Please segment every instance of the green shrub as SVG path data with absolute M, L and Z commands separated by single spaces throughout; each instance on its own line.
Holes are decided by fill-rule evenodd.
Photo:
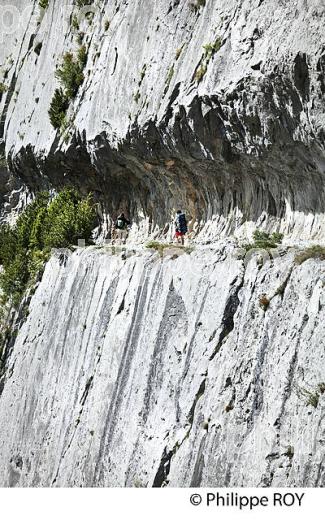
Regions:
M 51 103 L 49 111 L 49 115 L 52 126 L 56 129 L 65 129 L 66 125 L 66 115 L 70 102 L 76 95 L 79 88 L 84 80 L 83 68 L 85 68 L 87 61 L 87 48 L 82 44 L 79 49 L 76 58 L 72 53 L 68 52 L 63 56 L 63 60 L 61 65 L 56 72 L 56 77 L 59 81 L 62 87 L 55 90 Z
M 72 53 L 68 52 L 63 56 L 63 60 L 61 65 L 56 72 L 56 76 L 59 81 L 64 89 L 66 95 L 69 100 L 75 97 L 80 86 L 84 80 L 83 70 L 84 66 L 76 59 Z
M 308 248 L 300 253 L 295 257 L 295 264 L 300 265 L 307 260 L 312 258 L 317 259 L 319 259 L 323 261 L 325 260 L 325 247 L 319 245 L 313 246 L 312 246 Z
M 203 46 L 204 51 L 204 55 L 202 56 L 200 64 L 195 73 L 194 79 L 195 79 L 197 83 L 200 83 L 207 72 L 208 66 L 214 54 L 220 50 L 222 43 L 221 39 L 219 37 L 213 42 L 211 42 Z
M 325 383 L 319 383 L 318 386 L 318 388 L 321 394 L 324 394 L 325 392 Z
M 271 235 L 268 233 L 256 230 L 253 235 L 254 242 L 245 245 L 244 248 L 248 251 L 252 249 L 270 249 L 278 247 L 282 243 L 283 235 L 279 233 L 274 233 Z
M 180 244 L 170 243 L 165 243 L 156 241 L 152 240 L 154 241 L 150 241 L 144 246 L 149 249 L 153 249 L 157 251 L 162 258 L 164 255 L 165 250 L 171 250 L 175 249 L 176 254 L 178 250 L 184 251 L 185 253 L 190 254 L 194 251 L 194 247 L 193 246 L 189 246 L 185 247 Z
M 85 45 L 81 45 L 78 51 L 77 56 L 78 62 L 81 70 L 82 68 L 82 71 L 85 67 L 87 63 L 87 56 L 88 58 L 87 50 Z
M 46 9 L 47 8 L 49 4 L 49 0 L 39 0 L 39 7 L 43 9 Z
M 0 265 L 5 266 L 9 266 L 12 260 L 16 256 L 17 240 L 17 236 L 14 230 L 7 224 L 0 225 Z
M 221 47 L 221 43 L 222 43 L 220 38 L 218 38 L 213 42 L 209 43 L 203 46 L 205 53 L 205 58 L 209 60 L 212 58 L 215 53 L 219 51 Z
M 1 94 L 5 93 L 8 89 L 6 85 L 4 83 L 0 82 L 0 94 Z
M 312 407 L 317 408 L 319 401 L 319 394 L 317 393 L 310 393 L 310 394 L 307 401 L 307 405 L 314 406 Z
M 299 388 L 298 391 L 298 396 L 299 394 L 302 398 L 306 399 L 306 406 L 311 406 L 315 408 L 317 408 L 319 403 L 320 395 L 318 391 L 318 389 L 314 392 L 310 391 L 305 388 Z
M 78 18 L 75 14 L 72 18 L 71 23 L 73 29 L 77 31 L 79 30 L 79 25 Z
M 46 250 L 33 250 L 28 259 L 28 281 L 36 282 L 39 277 L 43 273 L 46 262 L 50 259 L 50 251 Z
M 18 305 L 27 285 L 29 279 L 28 266 L 27 251 L 19 251 L 10 263 L 0 275 L 0 286 L 3 293 L 4 302 L 10 299 L 14 306 Z
M 49 111 L 50 122 L 55 129 L 59 129 L 63 126 L 66 115 L 69 105 L 69 101 L 61 88 L 55 90 L 54 95 L 52 99 Z
M 46 210 L 49 200 L 49 193 L 41 192 L 32 203 L 28 205 L 18 218 L 14 231 L 17 238 L 17 245 L 19 250 L 27 250 L 34 247 L 42 248 L 43 244 L 40 237 L 36 242 L 34 238 L 35 230 L 35 224 L 38 225 L 38 216 Z M 35 241 L 31 243 L 31 239 Z
M 154 249 L 158 251 L 159 250 L 165 248 L 163 247 L 168 247 L 168 245 L 157 241 L 151 241 L 147 243 L 145 247 L 149 249 Z
M 162 257 L 163 257 L 165 248 L 166 249 L 168 249 L 173 247 L 173 245 L 156 241 L 151 241 L 147 243 L 145 247 L 149 249 L 152 249 L 158 252 L 161 258 Z
M 77 35 L 76 39 L 78 44 L 78 45 L 82 45 L 83 40 L 85 35 L 84 32 L 79 32 Z
M 94 210 L 89 197 L 81 200 L 76 191 L 72 190 L 63 190 L 52 202 L 48 208 L 47 217 L 44 224 L 45 234 L 44 243 L 46 247 L 51 248 L 67 247 L 73 244 L 77 244 L 78 239 L 84 239 L 89 243 L 91 236 L 91 232 L 94 226 Z
M 196 71 L 195 76 L 195 80 L 199 83 L 201 82 L 207 71 L 207 66 L 208 65 L 204 64 L 199 67 L 200 68 Z
M 33 284 L 42 271 L 50 253 L 51 248 L 68 247 L 77 243 L 79 238 L 85 239 L 86 243 L 90 243 L 92 230 L 95 225 L 96 212 L 90 196 L 82 199 L 74 189 L 63 189 L 51 202 L 49 193 L 40 193 L 32 203 L 27 206 L 16 222 L 15 226 L 11 227 L 7 224 L 0 226 L 0 261 L 4 269 L 0 276 L 0 285 L 5 301 L 10 300 L 14 305 L 18 305 L 28 285 Z

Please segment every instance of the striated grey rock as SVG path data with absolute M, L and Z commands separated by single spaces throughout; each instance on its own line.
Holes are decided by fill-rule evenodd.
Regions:
M 125 259 L 104 249 L 77 250 L 73 255 L 56 254 L 49 262 L 42 280 L 31 302 L 28 316 L 19 333 L 7 364 L 0 400 L 0 486 L 324 486 L 325 426 L 324 263 L 311 259 L 299 266 L 294 263 L 294 251 L 284 252 L 262 262 L 258 253 L 243 261 L 230 241 L 217 248 L 198 248 L 189 255 L 171 250 L 161 259 L 157 253 L 128 251 Z
M 75 186 L 84 194 L 93 191 L 101 223 L 94 233 L 98 242 L 109 236 L 110 223 L 122 209 L 133 220 L 129 248 L 149 237 L 171 238 L 173 212 L 181 206 L 188 214 L 195 250 L 190 254 L 172 249 L 163 256 L 140 248 L 122 253 L 105 247 L 55 252 L 28 307 L 8 316 L 11 330 L 0 358 L 0 486 L 324 486 L 325 427 L 324 262 L 312 258 L 299 266 L 294 261 L 297 243 L 324 242 L 325 220 L 325 108 L 325 8 L 323 0 L 206 0 L 204 7 L 195 0 L 122 0 L 94 2 L 82 12 L 72 1 L 50 0 L 46 11 L 40 11 L 38 0 L 10 0 L 11 26 L 7 1 L 0 0 L 2 16 L 0 55 L 0 156 L 7 155 L 0 168 L 0 219 L 14 219 L 17 212 L 38 190 Z M 58 82 L 55 73 L 66 51 L 76 54 L 82 44 L 88 53 L 83 82 L 67 113 L 67 129 L 62 133 L 51 128 L 48 112 Z M 236 242 L 257 228 L 284 232 L 286 246 L 271 257 L 259 254 L 243 259 Z
M 37 0 L 11 0 L 20 13 L 19 21 L 5 38 L 7 44 L 0 49 L 2 78 L 9 89 L 0 98 L 1 123 L 0 137 L 4 140 L 11 167 L 32 191 L 47 187 L 59 188 L 70 182 L 83 191 L 93 190 L 101 207 L 103 234 L 109 225 L 109 218 L 125 207 L 138 225 L 140 235 L 167 232 L 173 210 L 182 205 L 192 217 L 191 228 L 204 239 L 232 234 L 250 234 L 255 226 L 281 230 L 293 240 L 314 238 L 321 241 L 324 235 L 324 171 L 325 76 L 324 31 L 325 9 L 323 0 L 294 1 L 264 0 L 207 0 L 205 6 L 198 7 L 196 0 L 162 0 L 151 2 L 118 0 L 97 2 L 88 8 L 93 12 L 92 22 L 70 1 L 52 0 L 41 17 Z M 66 51 L 77 52 L 81 39 L 88 52 L 85 80 L 68 112 L 69 130 L 63 139 L 50 125 L 48 111 L 57 82 L 55 71 Z M 80 30 L 71 22 L 77 16 Z

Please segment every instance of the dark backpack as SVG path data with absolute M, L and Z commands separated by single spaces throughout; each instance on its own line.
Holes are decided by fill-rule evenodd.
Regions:
M 186 217 L 184 213 L 183 214 L 179 214 L 177 217 L 177 227 L 179 232 L 183 233 L 187 233 L 188 230 Z
M 126 224 L 125 220 L 124 220 L 120 218 L 119 217 L 116 221 L 115 227 L 118 229 L 122 230 L 125 229 L 126 225 Z

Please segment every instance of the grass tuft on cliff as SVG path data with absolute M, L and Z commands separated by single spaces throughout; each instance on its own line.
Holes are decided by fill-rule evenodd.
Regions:
M 165 255 L 164 254 L 165 250 L 173 250 L 173 248 L 176 252 L 177 250 L 182 251 L 188 254 L 190 254 L 194 251 L 194 247 L 192 246 L 184 246 L 180 244 L 170 243 L 164 243 L 157 241 L 152 240 L 154 241 L 150 241 L 144 246 L 148 249 L 152 249 L 158 252 L 161 257 Z
M 247 252 L 252 249 L 273 249 L 281 245 L 283 239 L 283 235 L 279 233 L 275 233 L 271 234 L 257 230 L 253 233 L 253 242 L 245 245 L 244 247 Z
M 164 250 L 169 248 L 173 246 L 172 245 L 167 243 L 164 243 L 156 241 L 153 241 L 155 240 L 149 242 L 144 246 L 149 249 L 153 249 L 160 253 L 163 253 Z
M 0 264 L 4 267 L 0 277 L 0 285 L 4 302 L 10 301 L 15 307 L 19 304 L 27 287 L 33 285 L 42 272 L 45 264 L 49 257 L 52 248 L 68 247 L 77 243 L 79 239 L 85 239 L 88 244 L 91 240 L 91 234 L 95 224 L 96 212 L 90 196 L 83 198 L 73 189 L 64 189 L 51 201 L 49 193 L 45 192 L 40 193 L 31 204 L 26 207 L 12 228 L 7 224 L 0 225 Z
M 300 265 L 309 259 L 318 259 L 324 261 L 325 259 L 325 247 L 319 245 L 315 245 L 310 247 L 298 254 L 295 258 L 295 264 Z

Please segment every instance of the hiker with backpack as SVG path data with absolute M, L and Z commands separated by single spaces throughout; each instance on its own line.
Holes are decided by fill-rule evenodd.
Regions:
M 184 238 L 188 230 L 187 222 L 185 214 L 180 210 L 178 210 L 176 216 L 174 224 L 175 224 L 175 239 L 176 237 L 178 243 L 180 243 L 184 246 Z
M 125 217 L 124 213 L 121 213 L 117 218 L 115 224 L 115 232 L 117 239 L 119 239 L 121 243 L 125 243 L 128 235 L 128 228 L 131 224 L 129 220 Z

